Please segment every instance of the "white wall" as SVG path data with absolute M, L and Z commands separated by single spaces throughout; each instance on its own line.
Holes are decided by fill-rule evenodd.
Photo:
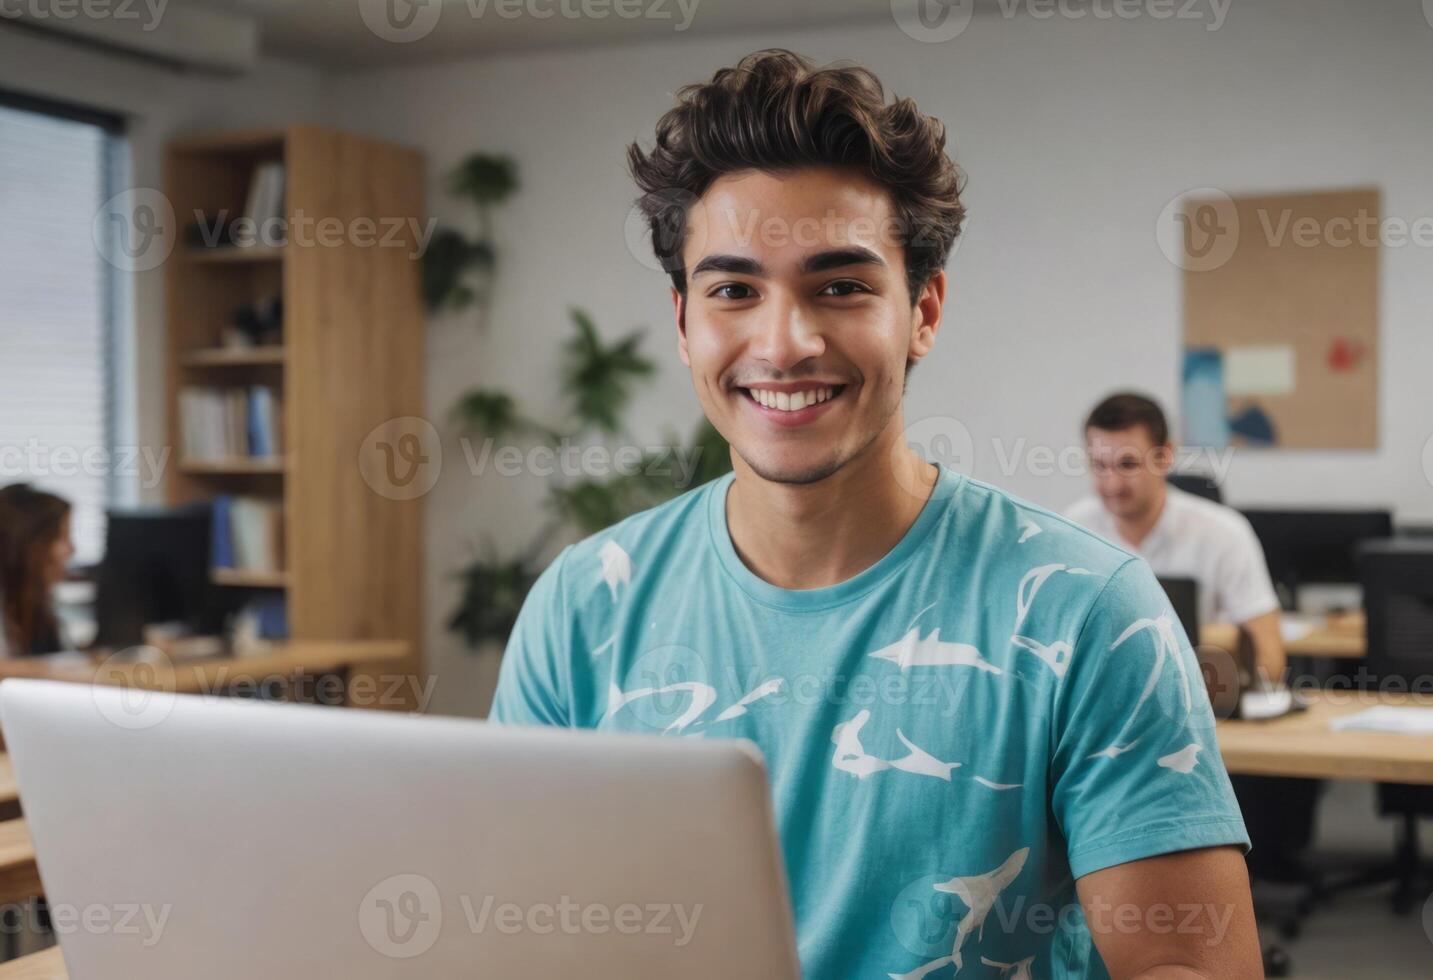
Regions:
M 337 122 L 423 147 L 436 177 L 472 149 L 510 153 L 521 164 L 522 191 L 501 213 L 502 275 L 491 323 L 482 334 L 468 316 L 431 324 L 429 405 L 436 418 L 471 384 L 502 385 L 533 406 L 555 400 L 556 344 L 565 334 L 568 304 L 587 306 L 608 333 L 647 324 L 663 372 L 634 406 L 638 440 L 654 439 L 673 423 L 686 433 L 700 411 L 675 352 L 665 280 L 632 258 L 624 244 L 624 219 L 634 193 L 622 165 L 627 141 L 649 138 L 674 89 L 763 46 L 786 45 L 821 60 L 855 58 L 949 126 L 956 158 L 969 175 L 970 230 L 950 265 L 955 290 L 940 343 L 913 377 L 906 416 L 954 416 L 975 435 L 975 474 L 1049 506 L 1064 506 L 1084 489 L 1082 477 L 1003 472 L 991 440 L 1059 448 L 1078 443 L 1081 414 L 1104 392 L 1133 384 L 1177 405 L 1180 275 L 1155 245 L 1155 218 L 1173 195 L 1206 184 L 1234 193 L 1379 184 L 1385 213 L 1410 220 L 1433 215 L 1433 134 L 1427 103 L 1433 92 L 1433 31 L 1417 3 L 1282 3 L 1235 4 L 1217 32 L 1202 22 L 977 16 L 963 35 L 943 44 L 917 43 L 888 24 L 523 55 L 331 78 L 328 104 Z M 1381 448 L 1375 452 L 1247 452 L 1236 457 L 1226 487 L 1233 503 L 1388 504 L 1405 519 L 1433 518 L 1433 497 L 1419 457 L 1433 429 L 1433 249 L 1385 249 L 1382 257 Z M 441 625 L 457 593 L 450 576 L 482 537 L 509 551 L 525 542 L 538 522 L 529 482 L 470 474 L 454 444 L 429 509 L 429 663 L 443 674 L 436 707 L 447 712 L 483 709 L 496 658 L 472 658 Z M 447 220 L 454 211 L 435 184 L 430 210 Z
M 170 138 L 187 133 L 273 126 L 290 122 L 318 120 L 322 89 L 317 71 L 267 60 L 250 76 L 224 77 L 182 72 L 12 28 L 0 29 L 0 89 L 101 109 L 125 116 L 132 155 L 131 174 L 135 187 L 163 187 L 163 147 Z M 135 394 L 135 425 L 142 444 L 159 446 L 165 442 L 163 312 L 164 276 L 163 267 L 134 276 L 132 295 L 135 362 L 130 380 Z M 145 494 L 150 500 L 162 499 L 162 484 Z

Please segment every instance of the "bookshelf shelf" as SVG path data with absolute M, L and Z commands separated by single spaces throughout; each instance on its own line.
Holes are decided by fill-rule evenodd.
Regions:
M 237 264 L 281 262 L 286 251 L 283 246 L 231 246 L 208 248 L 190 248 L 183 253 L 191 261 L 203 264 Z
M 179 465 L 182 472 L 195 475 L 232 475 L 283 474 L 287 468 L 287 459 L 283 457 L 230 457 L 219 459 L 210 459 L 182 460 Z
M 225 568 L 216 568 L 211 570 L 211 579 L 215 585 L 234 587 L 285 589 L 290 585 L 287 571 L 274 571 L 270 572 Z
M 182 363 L 189 367 L 233 367 L 263 365 L 282 365 L 286 358 L 285 348 L 281 346 L 257 346 L 253 347 L 208 348 L 190 351 L 182 356 Z

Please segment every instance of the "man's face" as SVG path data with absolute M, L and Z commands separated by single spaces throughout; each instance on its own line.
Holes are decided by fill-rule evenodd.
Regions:
M 706 415 L 745 463 L 763 479 L 785 483 L 811 483 L 829 476 L 902 423 L 900 410 L 907 362 L 922 358 L 933 342 L 945 285 L 943 272 L 933 279 L 913 307 L 906 284 L 904 258 L 886 191 L 862 176 L 829 168 L 810 168 L 780 175 L 751 171 L 719 178 L 691 209 L 683 258 L 688 280 L 685 299 L 672 290 L 681 333 L 679 347 Z
M 1145 426 L 1139 425 L 1125 430 L 1111 431 L 1089 428 L 1086 434 L 1088 454 L 1096 491 L 1107 510 L 1118 518 L 1138 519 L 1146 515 L 1159 504 L 1172 455 L 1172 446 L 1156 446 Z

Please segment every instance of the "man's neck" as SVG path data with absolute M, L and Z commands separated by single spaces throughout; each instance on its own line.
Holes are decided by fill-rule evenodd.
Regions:
M 922 460 L 904 442 L 902 426 L 894 426 L 893 438 L 884 435 L 835 473 L 817 483 L 801 485 L 778 483 L 763 479 L 735 456 L 736 478 L 726 500 L 727 525 L 736 551 L 751 570 L 767 582 L 786 589 L 814 589 L 839 584 L 875 564 L 895 547 L 916 520 L 935 486 L 938 468 Z
M 1127 542 L 1138 549 L 1158 523 L 1167 504 L 1168 492 L 1162 486 L 1155 502 L 1140 515 L 1132 518 L 1116 518 L 1116 526 L 1120 536 Z

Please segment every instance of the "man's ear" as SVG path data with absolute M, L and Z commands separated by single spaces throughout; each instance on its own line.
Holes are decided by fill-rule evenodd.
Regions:
M 672 286 L 671 293 L 678 332 L 678 341 L 679 355 L 683 364 L 690 367 L 689 355 L 687 345 L 687 338 L 685 326 L 685 299 L 676 288 Z
M 1166 476 L 1172 468 L 1176 457 L 1176 451 L 1172 442 L 1167 441 L 1162 445 L 1155 448 L 1153 452 L 1153 462 L 1157 472 L 1162 476 Z
M 946 273 L 942 270 L 934 274 L 922 289 L 912 310 L 912 328 L 907 360 L 912 363 L 920 360 L 932 349 L 940 324 L 947 286 Z

